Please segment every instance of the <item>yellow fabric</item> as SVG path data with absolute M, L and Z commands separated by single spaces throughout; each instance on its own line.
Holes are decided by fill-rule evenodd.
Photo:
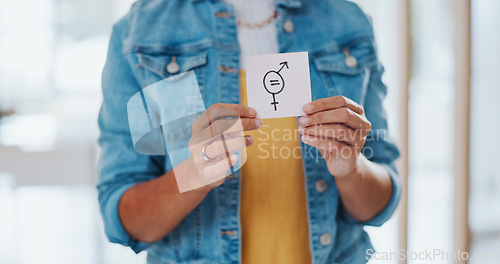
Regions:
M 264 120 L 264 126 L 260 130 L 245 132 L 245 134 L 253 136 L 254 140 L 253 145 L 247 148 L 247 160 L 242 168 L 241 197 L 241 209 L 240 213 L 242 232 L 242 264 L 280 263 L 293 264 L 304 264 L 311 263 L 304 177 L 301 154 L 298 139 L 296 117 Z M 240 80 L 242 104 L 247 105 L 245 71 L 242 71 Z

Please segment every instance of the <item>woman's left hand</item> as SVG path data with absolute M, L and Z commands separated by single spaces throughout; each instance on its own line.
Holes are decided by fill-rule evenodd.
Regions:
M 330 173 L 337 178 L 346 176 L 350 174 L 356 169 L 358 158 L 365 143 L 368 134 L 371 129 L 371 124 L 365 116 L 363 107 L 348 98 L 341 96 L 337 96 L 327 98 L 319 99 L 305 105 L 303 109 L 306 115 L 300 117 L 298 130 L 301 135 L 301 142 L 317 148 L 325 160 Z

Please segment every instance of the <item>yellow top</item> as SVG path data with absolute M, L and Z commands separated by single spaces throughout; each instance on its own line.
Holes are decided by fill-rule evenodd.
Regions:
M 241 197 L 241 209 L 240 213 L 242 232 L 242 264 L 280 263 L 293 264 L 304 264 L 311 263 L 311 257 L 309 243 L 305 188 L 303 168 L 298 138 L 296 117 L 264 120 L 264 126 L 260 130 L 244 132 L 254 138 L 254 144 L 247 148 L 247 160 L 242 168 Z M 241 71 L 240 80 L 242 104 L 247 106 L 246 89 L 246 78 L 245 71 Z

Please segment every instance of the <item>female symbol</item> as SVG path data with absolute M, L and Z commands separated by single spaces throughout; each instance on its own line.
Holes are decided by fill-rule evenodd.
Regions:
M 276 100 L 275 95 L 280 93 L 284 88 L 285 87 L 285 83 L 283 78 L 280 74 L 280 71 L 286 66 L 287 69 L 289 69 L 288 64 L 286 61 L 279 63 L 283 66 L 277 71 L 273 70 L 269 71 L 264 75 L 263 82 L 264 87 L 268 93 L 272 94 L 273 98 L 273 102 L 270 104 L 274 106 L 274 110 L 277 111 L 277 106 L 278 102 Z

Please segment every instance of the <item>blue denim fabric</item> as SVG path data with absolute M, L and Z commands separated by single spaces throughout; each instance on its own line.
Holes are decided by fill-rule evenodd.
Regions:
M 118 215 L 118 203 L 122 194 L 133 185 L 153 179 L 172 169 L 168 156 L 144 156 L 134 150 L 127 117 L 127 102 L 138 90 L 172 75 L 165 68 L 175 55 L 181 72 L 194 70 L 206 107 L 216 103 L 239 103 L 239 49 L 234 12 L 231 6 L 220 0 L 140 0 L 133 5 L 129 13 L 114 26 L 103 76 L 103 103 L 99 117 L 100 135 L 99 142 L 103 150 L 99 168 L 100 179 L 98 185 L 99 199 L 107 235 L 110 241 L 131 247 L 136 252 L 147 250 L 149 263 L 240 263 L 241 239 L 239 212 L 240 176 L 230 177 L 219 187 L 213 189 L 199 205 L 169 235 L 154 243 L 142 243 L 131 237 L 124 229 Z M 324 161 L 316 149 L 301 143 L 306 186 L 310 242 L 313 263 L 366 263 L 366 250 L 372 248 L 369 238 L 363 229 L 364 225 L 380 226 L 392 215 L 399 201 L 401 189 L 394 162 L 400 155 L 395 145 L 387 135 L 387 122 L 383 104 L 386 88 L 382 81 L 383 68 L 378 59 L 371 25 L 365 14 L 353 3 L 342 0 L 277 0 L 276 6 L 280 15 L 277 21 L 279 52 L 309 51 L 312 99 L 343 95 L 363 105 L 367 116 L 373 127 L 365 147 L 367 158 L 386 167 L 392 179 L 394 188 L 390 202 L 384 210 L 371 221 L 360 223 L 351 218 L 342 207 L 334 178 L 329 174 Z M 344 50 L 357 59 L 357 65 L 353 67 L 346 66 Z M 323 193 L 316 190 L 315 183 L 322 179 L 329 185 Z M 283 31 L 283 23 L 289 19 L 294 25 L 294 32 Z M 320 236 L 326 233 L 332 237 L 332 242 L 324 246 L 320 241 Z

